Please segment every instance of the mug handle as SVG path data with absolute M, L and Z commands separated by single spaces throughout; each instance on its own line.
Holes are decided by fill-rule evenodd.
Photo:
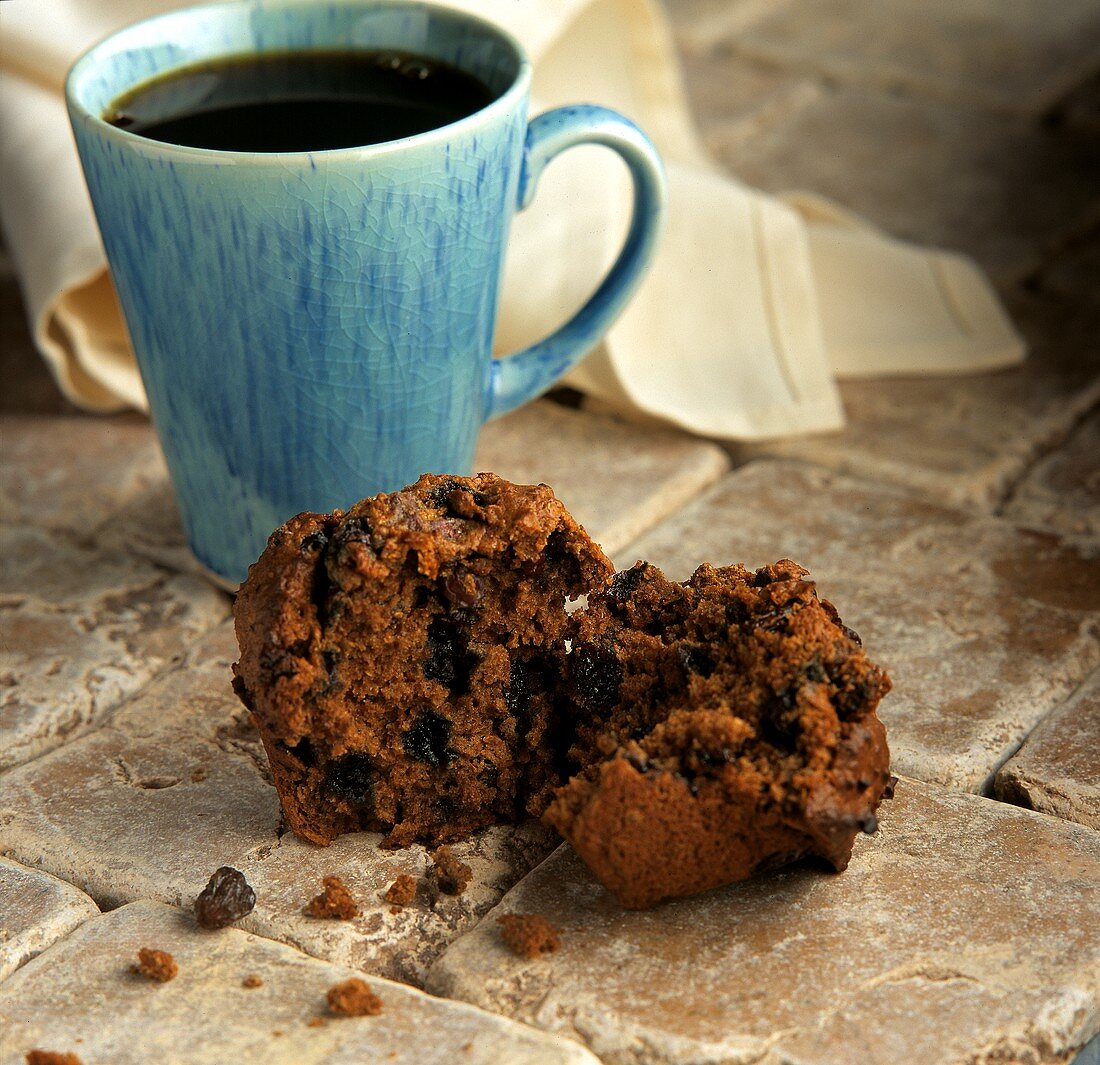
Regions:
M 654 145 L 632 121 L 610 109 L 592 105 L 575 105 L 553 109 L 533 119 L 528 128 L 518 188 L 518 210 L 523 210 L 533 201 L 538 180 L 545 166 L 562 151 L 580 144 L 602 144 L 616 151 L 626 163 L 632 176 L 634 199 L 631 223 L 619 256 L 595 292 L 570 320 L 544 339 L 515 354 L 490 361 L 486 419 L 493 419 L 514 409 L 550 388 L 556 380 L 593 348 L 630 299 L 652 255 L 664 221 L 666 202 L 666 185 L 663 167 Z

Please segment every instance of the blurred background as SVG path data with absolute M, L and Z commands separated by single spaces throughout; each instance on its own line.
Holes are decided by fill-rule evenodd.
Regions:
M 1018 369 L 960 377 L 841 382 L 849 426 L 840 432 L 762 445 L 724 445 L 738 461 L 763 453 L 805 456 L 828 465 L 944 495 L 954 503 L 995 510 L 1028 465 L 1066 444 L 1071 450 L 1062 470 L 1065 491 L 1096 490 L 1097 418 L 1088 414 L 1100 395 L 1100 7 L 1094 0 L 1011 0 L 666 0 L 694 116 L 710 153 L 731 173 L 768 192 L 802 189 L 828 196 L 896 236 L 969 253 L 988 271 L 1031 352 Z M 25 414 L 71 413 L 28 339 L 16 283 L 5 259 L 0 271 L 0 411 Z

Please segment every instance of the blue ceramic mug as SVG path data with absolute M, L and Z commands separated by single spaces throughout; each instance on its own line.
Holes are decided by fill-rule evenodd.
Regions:
M 664 176 L 655 150 L 633 122 L 605 108 L 577 105 L 527 119 L 532 68 L 519 43 L 494 25 L 449 9 L 393 0 L 252 0 L 178 10 L 125 28 L 84 54 L 69 73 L 67 99 L 75 136 L 114 279 L 193 552 L 205 569 L 231 586 L 240 582 L 275 526 L 302 510 L 326 511 L 413 481 L 423 472 L 469 472 L 481 424 L 539 395 L 594 345 L 628 300 L 651 255 L 664 211 Z M 102 117 L 120 95 L 165 72 L 226 56 L 316 49 L 409 51 L 449 63 L 479 78 L 493 92 L 493 102 L 454 123 L 403 139 L 349 149 L 273 154 L 207 150 L 158 142 L 112 126 Z M 604 144 L 622 155 L 634 180 L 634 214 L 622 252 L 600 287 L 575 317 L 546 339 L 509 358 L 493 359 L 492 343 L 506 240 L 512 213 L 530 204 L 541 170 L 557 153 L 583 142 Z

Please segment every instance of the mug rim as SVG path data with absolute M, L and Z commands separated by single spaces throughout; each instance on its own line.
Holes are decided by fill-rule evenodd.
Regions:
M 334 160 L 384 155 L 407 148 L 444 141 L 520 104 L 528 93 L 532 77 L 532 65 L 525 49 L 515 36 L 503 27 L 480 16 L 426 0 L 338 0 L 339 5 L 346 8 L 407 10 L 418 9 L 444 17 L 473 24 L 508 47 L 516 58 L 517 70 L 511 84 L 490 103 L 452 122 L 413 135 L 375 143 L 338 148 L 277 152 L 261 152 L 205 148 L 160 141 L 114 125 L 87 106 L 79 97 L 76 84 L 85 71 L 94 66 L 99 52 L 121 35 L 135 29 L 196 12 L 252 8 L 271 12 L 305 10 L 316 7 L 315 0 L 286 0 L 274 5 L 265 4 L 263 0 L 214 0 L 163 12 L 128 23 L 90 45 L 72 62 L 65 79 L 65 98 L 73 121 L 79 118 L 95 127 L 98 133 L 135 149 L 183 156 L 193 161 L 283 165 L 289 160 L 310 160 L 314 157 Z M 251 54 L 226 51 L 224 57 Z M 140 81 L 123 91 L 129 92 L 144 83 Z

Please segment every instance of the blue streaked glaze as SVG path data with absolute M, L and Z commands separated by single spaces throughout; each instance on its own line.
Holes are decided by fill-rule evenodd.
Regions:
M 199 562 L 230 584 L 241 581 L 274 527 L 301 510 L 326 511 L 413 481 L 424 471 L 468 473 L 481 423 L 537 396 L 592 347 L 628 299 L 653 248 L 664 204 L 663 178 L 654 149 L 631 122 L 605 109 L 585 106 L 559 109 L 526 123 L 531 70 L 518 45 L 499 30 L 469 16 L 417 3 L 355 0 L 331 4 L 293 1 L 222 4 L 179 11 L 129 27 L 92 49 L 74 67 L 67 86 L 71 120 L 109 261 L 177 494 L 188 539 Z M 455 63 L 483 78 L 499 96 L 491 106 L 448 127 L 406 139 L 358 149 L 272 155 L 208 151 L 161 144 L 108 126 L 100 115 L 123 91 L 165 70 L 222 55 L 307 48 L 405 48 Z M 561 150 L 583 141 L 604 143 L 623 154 L 636 183 L 635 217 L 619 261 L 587 305 L 556 334 L 505 361 L 490 356 L 510 216 L 529 203 L 542 167 Z

